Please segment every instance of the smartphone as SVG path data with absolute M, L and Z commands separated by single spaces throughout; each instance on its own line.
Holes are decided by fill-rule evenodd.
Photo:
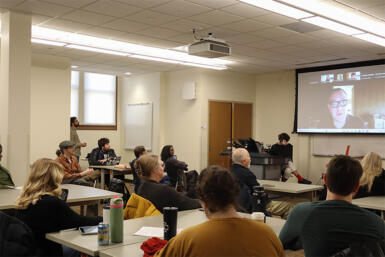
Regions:
M 63 187 L 61 197 L 60 198 L 65 202 L 66 202 L 68 197 L 69 191 L 68 189 L 64 189 Z
M 79 227 L 80 232 L 81 230 L 82 235 L 88 235 L 97 234 L 98 232 L 98 226 L 86 226 L 84 227 Z

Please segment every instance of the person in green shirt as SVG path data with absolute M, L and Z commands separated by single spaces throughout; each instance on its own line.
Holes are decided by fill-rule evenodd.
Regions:
M 0 189 L 3 188 L 5 188 L 14 187 L 15 185 L 13 181 L 10 173 L 8 169 L 4 168 L 0 163 Z M 1 160 L 3 155 L 2 154 L 3 149 L 1 143 L 0 146 L 0 162 Z
M 326 201 L 307 203 L 302 203 L 295 206 L 290 213 L 287 221 L 281 231 L 279 237 L 285 249 L 297 250 L 303 248 L 307 257 L 312 256 L 330 256 L 350 247 L 350 244 L 375 240 L 377 241 L 384 240 L 385 236 L 385 222 L 378 216 L 373 213 L 351 203 L 353 197 L 359 188 L 359 182 L 363 172 L 361 164 L 356 160 L 348 156 L 336 156 L 329 162 L 327 172 L 324 178 L 327 189 L 327 196 Z

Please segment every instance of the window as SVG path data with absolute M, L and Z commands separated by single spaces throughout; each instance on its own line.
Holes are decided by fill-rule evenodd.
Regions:
M 91 73 L 87 72 L 72 71 L 71 76 L 71 116 L 77 116 L 81 125 L 78 129 L 107 129 L 116 130 L 116 122 L 117 117 L 116 113 L 117 99 L 117 80 L 116 76 L 104 74 Z

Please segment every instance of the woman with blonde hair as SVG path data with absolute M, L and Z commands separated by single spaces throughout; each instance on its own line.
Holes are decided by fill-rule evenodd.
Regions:
M 63 256 L 63 249 L 60 245 L 45 239 L 45 233 L 56 232 L 65 229 L 73 228 L 81 226 L 96 225 L 101 221 L 101 217 L 89 217 L 81 216 L 72 210 L 60 197 L 62 192 L 61 185 L 63 178 L 63 166 L 51 159 L 44 158 L 36 161 L 33 164 L 28 178 L 19 196 L 16 201 L 16 216 L 30 227 L 35 237 L 39 251 L 39 255 L 44 256 Z M 72 253 L 70 249 L 65 248 L 66 253 Z
M 360 198 L 370 196 L 385 195 L 385 172 L 382 166 L 382 160 L 380 156 L 376 153 L 370 152 L 364 156 L 361 162 L 363 169 L 363 174 L 360 180 L 360 186 L 359 190 L 355 196 L 355 198 Z
M 135 163 L 135 169 L 137 173 L 141 176 L 144 181 L 139 188 L 137 194 L 142 197 L 150 201 L 162 213 L 164 207 L 178 207 L 179 211 L 195 209 L 200 208 L 201 206 L 198 201 L 190 198 L 179 193 L 172 188 L 167 185 L 158 183 L 163 179 L 164 175 L 164 164 L 157 155 L 142 155 Z

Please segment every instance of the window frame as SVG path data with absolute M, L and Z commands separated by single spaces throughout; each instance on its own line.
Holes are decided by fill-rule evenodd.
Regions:
M 75 128 L 78 130 L 115 130 L 116 132 L 118 125 L 117 127 L 118 119 L 118 94 L 119 92 L 118 87 L 119 85 L 118 80 L 118 76 L 115 76 L 115 124 L 113 125 L 87 125 L 81 124 L 77 127 Z M 82 99 L 81 103 L 84 105 L 84 93 L 82 95 Z M 84 113 L 84 106 L 81 109 L 80 106 L 79 107 L 79 111 L 82 110 Z M 82 73 L 83 73 L 82 77 L 86 71 L 78 71 Z M 84 84 L 82 90 L 84 91 Z M 80 101 L 80 94 L 79 96 L 79 103 Z

